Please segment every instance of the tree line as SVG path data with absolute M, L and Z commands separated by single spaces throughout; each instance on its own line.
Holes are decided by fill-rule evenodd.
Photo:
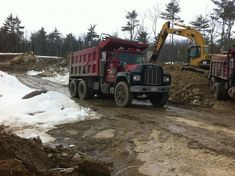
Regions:
M 11 13 L 6 19 L 3 25 L 0 29 L 0 52 L 16 52 L 33 51 L 39 55 L 46 55 L 65 56 L 72 51 L 79 50 L 89 47 L 95 46 L 99 41 L 99 36 L 95 29 L 97 25 L 90 25 L 87 30 L 87 32 L 83 35 L 76 37 L 72 33 L 68 34 L 64 37 L 62 35 L 56 27 L 53 32 L 48 33 L 43 27 L 37 31 L 31 34 L 29 38 L 25 38 L 23 30 L 24 26 L 21 25 L 21 20 L 16 16 L 15 18 Z M 235 5 L 234 0 L 211 0 L 214 5 L 213 11 L 207 14 L 200 14 L 189 24 L 202 33 L 208 44 L 212 48 L 212 52 L 218 52 L 219 49 L 227 49 L 230 45 L 235 44 L 234 33 L 233 28 L 235 20 Z M 139 15 L 136 10 L 128 11 L 125 16 L 126 20 L 126 24 L 121 27 L 121 31 L 127 32 L 130 40 L 135 40 L 152 44 L 156 41 L 158 34 L 157 27 L 159 18 L 173 22 L 183 22 L 183 19 L 179 15 L 181 10 L 180 5 L 180 0 L 171 0 L 165 5 L 165 9 L 163 12 L 158 4 L 147 11 L 143 19 L 140 19 L 140 13 Z M 180 42 L 178 41 L 173 43 L 173 36 L 172 34 L 171 43 L 166 43 L 162 50 L 162 57 L 168 58 L 171 57 L 180 57 L 184 54 L 178 54 L 182 51 L 174 48 L 185 47 L 185 42 Z M 151 32 L 148 32 L 145 23 L 145 17 L 152 21 Z M 150 36 L 154 36 L 152 41 Z
M 53 32 L 47 33 L 44 27 L 35 32 L 31 34 L 29 39 L 25 38 L 23 30 L 25 28 L 21 24 L 21 20 L 16 16 L 15 18 L 11 13 L 6 19 L 3 25 L 0 29 L 0 52 L 19 52 L 32 51 L 36 54 L 39 55 L 60 56 L 64 56 L 68 55 L 72 51 L 79 50 L 90 47 L 94 46 L 97 44 L 99 37 L 95 30 L 96 25 L 89 25 L 88 30 L 84 36 L 80 36 L 77 38 L 71 33 L 67 34 L 66 37 L 62 37 L 62 35 L 56 27 Z

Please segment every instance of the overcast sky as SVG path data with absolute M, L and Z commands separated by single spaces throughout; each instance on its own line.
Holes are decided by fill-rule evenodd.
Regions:
M 143 19 L 144 14 L 150 9 L 159 4 L 162 11 L 165 11 L 165 5 L 171 0 L 98 0 L 5 0 L 1 0 L 0 13 L 0 26 L 2 26 L 7 16 L 11 13 L 15 16 L 17 15 L 21 20 L 24 27 L 25 25 L 25 32 L 29 34 L 38 30 L 43 26 L 49 33 L 56 27 L 64 35 L 65 35 L 71 32 L 77 36 L 86 32 L 90 24 L 97 24 L 96 31 L 99 33 L 107 33 L 112 34 L 117 32 L 120 37 L 125 37 L 125 33 L 121 31 L 121 26 L 125 26 L 126 22 L 125 16 L 128 11 L 136 10 L 139 15 L 139 20 Z M 213 7 L 213 3 L 209 0 L 180 0 L 181 11 L 179 15 L 185 22 L 187 24 L 196 18 L 196 16 L 200 14 L 205 15 L 212 11 Z M 151 23 L 147 17 L 144 22 L 147 30 L 151 33 Z M 159 31 L 161 27 L 164 21 L 160 19 L 158 21 Z

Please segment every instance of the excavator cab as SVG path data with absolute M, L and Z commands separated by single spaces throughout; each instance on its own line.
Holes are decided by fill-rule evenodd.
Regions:
M 207 46 L 201 45 L 203 46 L 191 46 L 188 50 L 188 52 L 187 65 L 196 66 L 204 68 L 209 68 L 210 60 L 209 53 L 208 55 L 209 51 L 209 50 L 208 46 Z
M 190 61 L 200 57 L 201 53 L 201 47 L 199 46 L 193 46 L 189 48 L 188 51 L 188 61 Z
M 186 65 L 191 65 L 189 64 L 193 61 L 192 60 L 199 58 L 200 58 L 201 54 L 201 47 L 199 46 L 191 46 L 191 47 L 187 49 L 187 58 Z

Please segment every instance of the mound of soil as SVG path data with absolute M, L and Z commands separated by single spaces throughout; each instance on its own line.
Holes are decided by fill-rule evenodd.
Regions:
M 109 176 L 110 174 L 109 168 L 103 163 L 86 158 L 80 155 L 77 152 L 70 149 L 63 148 L 61 145 L 54 149 L 54 148 L 47 147 L 42 145 L 40 138 L 29 140 L 31 139 L 24 139 L 12 134 L 9 134 L 3 130 L 2 126 L 0 129 L 0 175 L 8 176 L 61 176 L 65 175 L 68 176 L 81 176 L 79 175 L 86 176 L 94 176 L 92 175 L 101 176 Z
M 170 100 L 174 102 L 188 103 L 196 105 L 209 106 L 213 106 L 215 102 L 215 100 L 212 94 L 210 93 L 208 80 L 204 74 L 196 72 L 184 70 L 181 70 L 182 66 L 180 65 L 175 64 L 173 65 L 163 65 L 163 68 L 171 75 L 172 79 L 171 89 L 170 96 Z
M 43 70 L 49 73 L 60 72 L 60 73 L 63 72 L 67 71 L 69 64 L 69 58 L 57 59 L 40 59 L 35 62 L 31 62 L 27 54 L 24 57 L 18 56 L 9 61 L 3 62 L 2 60 L 0 63 L 0 70 L 12 73 L 24 73 L 30 70 L 42 71 Z

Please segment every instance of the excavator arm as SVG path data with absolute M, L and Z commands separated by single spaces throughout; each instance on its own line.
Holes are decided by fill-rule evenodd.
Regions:
M 163 25 L 161 30 L 159 34 L 156 42 L 155 45 L 152 57 L 151 56 L 150 62 L 156 62 L 157 59 L 160 53 L 162 47 L 165 42 L 166 38 L 167 38 L 168 34 L 173 34 L 185 37 L 189 39 L 197 46 L 205 46 L 206 44 L 206 43 L 201 33 L 193 28 L 191 27 L 175 23 L 176 26 L 180 26 L 182 28 L 171 28 L 170 26 L 170 22 L 168 21 Z M 203 49 L 200 54 L 200 56 L 203 56 L 205 53 L 204 49 Z
M 170 23 L 169 21 L 167 22 L 163 25 L 161 30 L 156 40 L 156 41 L 153 53 L 151 59 L 150 57 L 150 62 L 156 62 L 156 60 L 157 60 L 160 53 L 160 51 L 162 47 L 165 42 L 166 39 L 168 35 L 168 29 L 170 29 Z

